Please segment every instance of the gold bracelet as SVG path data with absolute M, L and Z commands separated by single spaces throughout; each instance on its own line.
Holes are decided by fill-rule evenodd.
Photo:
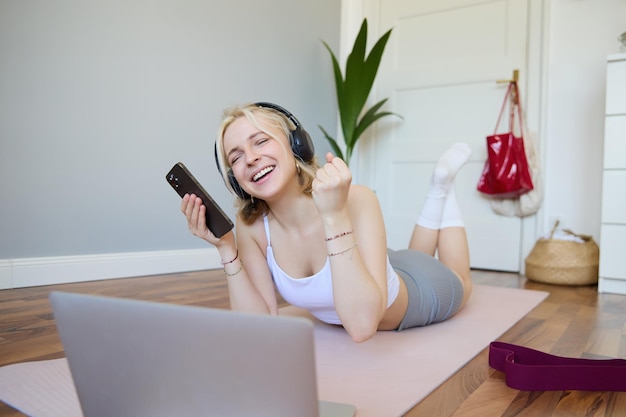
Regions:
M 240 266 L 238 270 L 233 273 L 228 273 L 224 268 L 224 272 L 227 277 L 231 277 L 236 275 L 240 273 L 242 271 L 243 267 L 243 263 L 241 262 L 240 261 Z
M 357 246 L 357 245 L 356 241 L 354 244 L 346 249 L 339 251 L 340 252 L 330 253 L 327 255 L 330 257 L 340 255 L 345 253 L 353 249 Z
M 344 232 L 331 237 L 324 238 L 326 242 L 342 237 L 352 234 L 354 232 L 351 230 Z

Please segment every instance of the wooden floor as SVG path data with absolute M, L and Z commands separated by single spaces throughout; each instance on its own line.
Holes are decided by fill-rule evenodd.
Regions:
M 52 289 L 68 291 L 219 308 L 228 308 L 227 292 L 222 271 L 203 271 L 189 273 L 8 290 L 0 290 L 0 366 L 18 362 L 63 357 L 63 352 L 47 299 L 48 294 Z M 519 344 L 558 355 L 574 357 L 626 357 L 626 296 L 598 294 L 596 287 L 564 287 L 533 283 L 515 274 L 473 270 L 474 281 L 480 284 L 544 290 L 551 293 L 547 299 L 502 336 L 499 340 Z M 554 392 L 522 392 L 506 387 L 502 374 L 488 367 L 486 349 L 405 415 L 410 417 L 481 416 L 626 416 L 626 393 L 558 391 Z M 24 416 L 0 402 L 0 416 Z

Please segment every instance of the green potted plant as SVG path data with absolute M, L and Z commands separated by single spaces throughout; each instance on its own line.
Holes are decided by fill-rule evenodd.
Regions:
M 319 126 L 337 156 L 342 158 L 348 165 L 355 146 L 358 140 L 367 128 L 380 118 L 391 115 L 402 117 L 394 113 L 380 110 L 387 100 L 386 98 L 373 105 L 370 109 L 362 113 L 377 74 L 383 53 L 392 30 L 387 31 L 376 43 L 367 57 L 365 54 L 367 41 L 367 19 L 364 19 L 351 51 L 346 61 L 345 76 L 343 75 L 336 56 L 326 42 L 322 41 L 331 56 L 334 74 L 339 115 L 345 146 L 345 155 L 335 139 L 321 126 Z

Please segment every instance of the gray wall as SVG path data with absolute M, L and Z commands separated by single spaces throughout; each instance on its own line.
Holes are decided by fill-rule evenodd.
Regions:
M 317 126 L 336 127 L 336 109 L 331 64 L 321 39 L 338 50 L 341 2 L 334 0 L 228 0 L 158 0 L 154 1 L 132 0 L 0 0 L 0 259 L 148 251 L 205 247 L 199 240 L 190 236 L 179 208 L 179 199 L 164 180 L 166 171 L 177 161 L 184 161 L 226 211 L 233 215 L 232 201 L 216 171 L 212 151 L 214 137 L 223 107 L 238 103 L 261 100 L 274 101 L 290 109 L 313 136 L 320 156 L 329 149 Z

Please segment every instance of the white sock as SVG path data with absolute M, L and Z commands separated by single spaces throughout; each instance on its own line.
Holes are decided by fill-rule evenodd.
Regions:
M 455 188 L 453 185 L 448 191 L 443 209 L 443 213 L 440 224 L 440 229 L 451 227 L 464 227 L 464 223 L 462 217 L 461 212 L 455 193 Z
M 417 224 L 423 227 L 436 230 L 440 229 L 444 215 L 447 197 L 453 185 L 455 176 L 462 166 L 468 161 L 471 154 L 471 149 L 466 143 L 456 143 L 446 150 L 436 163 L 430 182 L 429 190 L 424 204 L 417 220 Z M 458 221 L 458 216 L 451 211 L 448 219 L 446 219 L 446 224 Z M 458 212 L 458 204 L 454 195 L 450 202 L 451 210 L 455 205 Z

